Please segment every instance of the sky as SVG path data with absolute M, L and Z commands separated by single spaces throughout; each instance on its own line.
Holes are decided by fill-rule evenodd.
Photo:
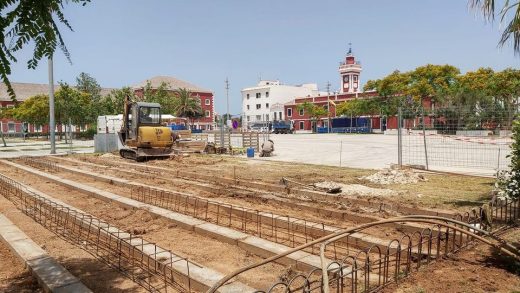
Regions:
M 61 51 L 56 51 L 54 59 L 54 80 L 73 84 L 81 71 L 90 74 L 104 87 L 117 88 L 137 83 L 157 75 L 172 76 L 212 90 L 214 94 L 217 112 L 224 113 L 226 108 L 225 79 L 230 79 L 230 112 L 238 115 L 241 111 L 241 89 L 256 85 L 260 79 L 277 79 L 286 84 L 316 83 L 323 91 L 329 81 L 334 89 L 339 89 L 338 65 L 344 58 L 351 42 L 354 54 L 364 67 L 361 76 L 362 84 L 368 80 L 381 78 L 395 70 L 406 71 L 427 64 L 451 64 L 466 72 L 485 66 L 500 70 L 509 67 L 520 68 L 520 57 L 515 57 L 511 46 L 498 49 L 497 44 L 501 34 L 500 23 L 488 24 L 478 13 L 470 8 L 466 0 L 282 0 L 153 0 L 93 0 L 85 6 L 66 4 L 64 11 L 74 31 L 62 27 L 63 36 L 72 58 L 72 63 L 68 62 Z M 10 80 L 14 82 L 48 83 L 47 61 L 43 60 L 36 70 L 28 70 L 26 63 L 33 51 L 29 45 L 15 57 L 20 61 L 13 65 Z

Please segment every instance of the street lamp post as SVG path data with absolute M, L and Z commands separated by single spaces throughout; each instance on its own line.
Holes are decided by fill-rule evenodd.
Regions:
M 50 147 L 50 154 L 56 154 L 55 141 L 55 113 L 54 96 L 54 92 L 53 69 L 53 61 L 52 56 L 48 58 L 48 64 L 49 86 L 49 125 Z

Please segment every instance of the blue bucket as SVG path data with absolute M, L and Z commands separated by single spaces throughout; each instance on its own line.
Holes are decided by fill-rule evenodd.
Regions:
M 254 149 L 253 147 L 249 147 L 248 149 L 247 147 L 247 157 L 250 158 L 254 157 Z

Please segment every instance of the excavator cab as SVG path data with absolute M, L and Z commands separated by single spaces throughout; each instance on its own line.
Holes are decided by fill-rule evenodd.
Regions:
M 132 159 L 138 161 L 143 161 L 151 157 L 169 157 L 173 152 L 172 148 L 173 144 L 172 132 L 170 128 L 161 125 L 161 105 L 157 103 L 135 102 L 131 103 L 128 96 L 126 97 L 122 129 L 119 134 L 121 142 L 124 146 L 120 151 L 120 155 L 125 158 Z

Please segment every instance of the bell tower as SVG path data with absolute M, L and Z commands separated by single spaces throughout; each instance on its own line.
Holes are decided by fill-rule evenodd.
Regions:
M 349 50 L 347 54 L 344 62 L 340 62 L 339 71 L 341 79 L 341 86 L 340 93 L 354 93 L 359 92 L 360 88 L 360 74 L 362 70 L 362 67 L 359 61 L 356 61 L 352 51 L 351 43 L 349 43 Z

